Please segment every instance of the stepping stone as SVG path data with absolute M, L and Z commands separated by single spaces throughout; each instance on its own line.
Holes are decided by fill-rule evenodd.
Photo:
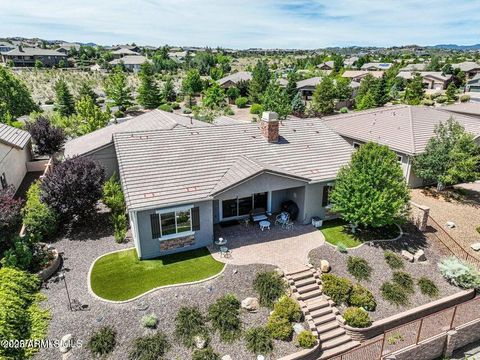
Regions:
M 425 254 L 423 250 L 419 250 L 414 254 L 414 258 L 416 262 L 422 262 L 427 260 Z
M 409 252 L 406 250 L 402 250 L 401 253 L 402 257 L 403 257 L 408 261 L 410 262 L 414 262 L 414 255 Z

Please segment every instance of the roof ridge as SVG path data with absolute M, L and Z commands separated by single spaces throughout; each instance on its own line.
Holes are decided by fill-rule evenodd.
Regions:
M 412 143 L 412 153 L 414 154 L 416 153 L 415 138 L 415 134 L 413 121 L 412 106 L 408 106 L 409 111 L 409 115 L 410 125 L 412 137 L 411 139 Z
M 355 117 L 367 114 L 382 112 L 390 111 L 404 108 L 409 107 L 409 105 L 403 104 L 398 104 L 400 105 L 396 105 L 389 107 L 379 107 L 360 111 L 344 114 L 331 115 L 329 116 L 321 118 L 326 121 L 335 120 L 340 118 L 342 119 Z

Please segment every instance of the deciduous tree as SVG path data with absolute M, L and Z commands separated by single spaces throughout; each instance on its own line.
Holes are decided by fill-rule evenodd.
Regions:
M 335 85 L 331 77 L 324 77 L 320 83 L 317 86 L 314 92 L 311 105 L 311 109 L 315 115 L 327 115 L 333 113 L 335 106 L 335 101 L 337 94 Z
M 417 73 L 407 84 L 405 89 L 404 100 L 407 104 L 412 105 L 419 105 L 424 97 L 423 78 Z
M 118 106 L 121 111 L 125 111 L 127 107 L 131 106 L 133 101 L 131 93 L 131 88 L 128 83 L 127 75 L 121 68 L 117 66 L 114 70 L 112 74 L 107 77 L 105 81 L 105 91 L 108 98 L 112 100 L 114 106 Z
M 291 112 L 291 104 L 285 91 L 279 84 L 272 80 L 266 89 L 262 97 L 262 103 L 263 111 L 272 111 L 278 114 L 279 119 L 285 119 Z
M 9 119 L 15 119 L 20 116 L 27 115 L 36 110 L 38 110 L 38 107 L 33 100 L 29 91 L 25 84 L 15 77 L 11 70 L 0 65 L 0 123 L 7 123 Z
M 65 141 L 65 133 L 63 129 L 52 126 L 49 119 L 43 116 L 41 116 L 34 121 L 27 123 L 26 128 L 32 136 L 35 147 L 36 152 L 40 155 L 51 155 L 61 150 L 62 147 Z

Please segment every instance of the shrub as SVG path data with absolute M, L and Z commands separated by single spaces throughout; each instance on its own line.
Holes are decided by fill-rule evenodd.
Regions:
M 286 318 L 281 317 L 273 313 L 269 318 L 266 326 L 272 337 L 279 340 L 287 341 L 291 339 L 293 332 L 293 327 L 289 320 Z
M 168 104 L 163 104 L 158 107 L 158 109 L 159 109 L 163 111 L 169 112 L 173 112 L 173 107 Z
M 400 269 L 404 267 L 404 263 L 401 257 L 395 253 L 391 251 L 388 250 L 384 252 L 384 257 L 386 262 L 390 268 L 394 270 L 396 269 Z
M 447 97 L 442 95 L 443 96 L 438 96 L 435 100 L 437 103 L 442 104 L 446 102 L 447 102 L 448 98 L 447 100 Z
M 198 335 L 199 336 L 207 337 L 208 333 L 206 326 L 206 320 L 200 311 L 198 307 L 194 306 L 190 307 L 189 306 L 185 306 L 180 308 L 175 319 L 175 335 L 180 338 L 184 345 L 191 348 L 194 344 L 194 337 Z
M 372 323 L 368 313 L 364 310 L 357 307 L 349 307 L 344 312 L 343 316 L 347 325 L 357 328 L 362 328 L 369 327 Z
M 21 219 L 21 215 L 22 199 L 15 199 L 15 195 L 16 189 L 12 186 L 8 186 L 0 191 L 0 238 L 6 233 L 8 233 L 13 230 L 17 230 L 16 227 L 19 223 Z
M 250 114 L 261 115 L 263 111 L 263 108 L 261 104 L 252 104 L 251 108 L 250 109 Z
M 110 218 L 110 220 L 113 226 L 114 230 L 114 238 L 117 243 L 122 243 L 125 239 L 127 231 L 127 218 L 125 213 L 120 213 L 118 214 L 112 214 Z
M 343 107 L 340 109 L 340 113 L 344 114 L 347 113 L 348 113 L 348 108 L 347 107 Z
M 317 342 L 317 338 L 312 334 L 312 332 L 306 330 L 302 330 L 299 334 L 297 338 L 298 345 L 303 348 L 310 348 L 314 347 Z
M 480 273 L 471 265 L 464 262 L 460 260 L 455 257 L 448 257 L 440 262 L 438 266 L 441 273 L 445 279 L 454 285 L 464 289 L 469 289 L 471 288 L 480 289 Z
M 423 99 L 421 102 L 422 105 L 428 106 L 432 106 L 436 103 L 435 102 L 434 100 L 427 99 Z
M 238 97 L 235 101 L 235 105 L 239 108 L 245 108 L 247 104 L 248 100 L 246 97 Z
M 414 293 L 414 281 L 411 275 L 408 273 L 401 271 L 397 271 L 393 273 L 393 282 L 397 284 L 403 288 L 405 292 L 410 293 L 410 294 Z
M 274 305 L 274 310 L 273 312 L 276 316 L 287 319 L 290 322 L 297 322 L 301 321 L 303 314 L 299 305 L 297 301 L 285 295 L 284 294 Z
M 328 296 L 338 305 L 342 304 L 347 302 L 352 288 L 352 284 L 349 279 L 340 277 L 333 274 L 323 274 L 322 276 L 323 292 Z
M 125 113 L 123 111 L 119 110 L 118 110 L 113 113 L 113 114 L 115 118 L 121 118 L 125 117 Z
M 233 115 L 236 113 L 228 106 L 227 106 L 224 111 L 224 114 L 228 116 L 229 115 Z
M 430 279 L 425 277 L 421 277 L 418 281 L 418 285 L 422 294 L 426 295 L 430 297 L 437 297 L 439 293 L 439 290 L 435 283 L 431 280 Z
M 354 256 L 349 256 L 347 260 L 347 269 L 350 274 L 355 277 L 358 281 L 363 280 L 368 280 L 371 275 L 372 269 L 366 260 L 360 257 Z
M 396 305 L 406 305 L 408 302 L 408 295 L 406 291 L 399 284 L 392 282 L 386 282 L 382 284 L 380 289 L 383 298 L 390 303 Z
M 32 240 L 36 242 L 41 241 L 51 236 L 56 232 L 57 226 L 57 214 L 44 203 L 40 200 L 41 192 L 39 183 L 35 182 L 30 187 L 27 193 L 27 198 L 25 206 L 22 210 L 23 217 L 23 221 L 26 230 Z
M 182 112 L 185 114 L 191 114 L 192 112 L 193 111 L 189 108 L 184 108 Z
M 364 287 L 359 284 L 355 284 L 353 287 L 348 300 L 349 305 L 357 307 L 361 307 L 368 311 L 374 311 L 377 305 L 374 297 L 371 291 Z
M 152 360 L 163 359 L 165 353 L 169 350 L 170 346 L 166 335 L 161 332 L 156 332 L 155 334 L 136 338 L 132 343 L 132 347 L 128 355 L 128 360 Z
M 223 341 L 232 341 L 238 337 L 241 329 L 241 321 L 239 316 L 240 302 L 233 294 L 227 294 L 216 300 L 216 302 L 210 305 L 208 311 L 208 317 L 211 322 L 214 329 L 219 331 L 220 337 Z
M 338 242 L 337 245 L 337 250 L 341 253 L 347 253 L 348 251 L 348 250 L 347 246 L 343 243 L 342 242 Z
M 253 282 L 254 289 L 258 292 L 260 304 L 267 307 L 272 307 L 274 302 L 278 299 L 285 294 L 286 288 L 286 284 L 282 277 L 273 271 L 267 272 L 261 272 L 257 274 Z
M 142 316 L 141 323 L 144 327 L 151 328 L 156 328 L 158 323 L 158 319 L 156 315 L 154 314 L 152 314 L 148 315 Z
M 255 354 L 265 354 L 270 353 L 273 349 L 273 344 L 271 336 L 269 330 L 263 327 L 254 327 L 256 328 L 251 328 L 246 331 L 245 336 L 246 346 L 248 350 Z
M 61 150 L 62 147 L 65 141 L 65 133 L 62 128 L 57 128 L 52 126 L 49 119 L 40 115 L 34 122 L 27 123 L 26 129 L 31 135 L 33 139 L 35 146 L 36 153 L 40 155 L 51 155 Z
M 32 263 L 33 258 L 33 254 L 32 247 L 29 241 L 28 237 L 21 237 L 17 235 L 12 241 L 12 246 L 4 253 L 4 257 L 0 260 L 1 266 L 16 268 L 22 270 L 29 270 Z
M 176 102 L 172 102 L 171 105 L 172 109 L 176 110 L 180 109 L 180 104 Z
M 102 194 L 103 192 L 102 200 L 105 205 L 114 213 L 125 213 L 125 201 L 124 197 L 120 183 L 116 180 L 115 175 L 112 175 L 104 184 L 102 188 Z
M 204 349 L 197 349 L 193 352 L 192 356 L 192 360 L 220 360 L 220 356 L 210 347 L 208 347 Z
M 460 99 L 460 102 L 464 103 L 470 101 L 471 98 L 470 95 L 464 94 L 465 95 L 461 95 L 459 99 Z
M 480 225 L 476 227 L 476 231 L 480 234 Z
M 100 356 L 105 355 L 113 351 L 116 344 L 116 337 L 117 333 L 113 328 L 108 326 L 104 326 L 97 331 L 93 333 L 88 342 L 88 346 L 93 355 Z

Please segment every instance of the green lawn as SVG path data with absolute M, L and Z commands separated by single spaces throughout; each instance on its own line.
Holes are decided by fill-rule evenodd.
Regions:
M 136 250 L 134 249 L 109 254 L 97 260 L 91 272 L 91 288 L 95 294 L 107 300 L 120 301 L 131 299 L 152 289 L 162 286 L 197 281 L 210 277 L 222 271 L 224 264 L 215 260 L 206 248 L 179 253 L 149 260 L 138 260 Z
M 393 225 L 375 229 L 358 229 L 356 234 L 352 234 L 348 225 L 343 219 L 335 219 L 324 221 L 321 230 L 327 242 L 336 245 L 339 243 L 343 243 L 346 247 L 350 248 L 358 246 L 367 241 L 386 239 L 392 239 L 399 235 L 399 231 L 396 225 Z

